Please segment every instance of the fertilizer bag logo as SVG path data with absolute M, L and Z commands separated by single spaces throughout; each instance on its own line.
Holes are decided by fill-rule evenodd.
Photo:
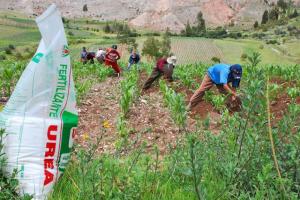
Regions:
M 62 56 L 65 57 L 69 56 L 70 50 L 69 52 L 69 47 L 66 45 L 64 45 L 62 53 Z

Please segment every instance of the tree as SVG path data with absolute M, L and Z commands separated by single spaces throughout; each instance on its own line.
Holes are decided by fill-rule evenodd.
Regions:
M 269 20 L 276 21 L 278 20 L 279 16 L 279 11 L 278 7 L 275 7 L 270 11 L 269 16 Z
M 193 35 L 193 31 L 191 26 L 190 25 L 189 21 L 188 20 L 185 30 L 185 35 L 189 37 Z
M 165 35 L 166 33 L 169 37 L 170 36 L 173 34 L 170 32 L 170 28 L 168 26 L 165 32 Z
M 266 9 L 263 14 L 261 24 L 266 24 L 268 22 L 269 18 L 269 13 Z
M 256 30 L 258 27 L 258 21 L 255 21 L 254 25 L 253 26 Z
M 156 59 L 160 57 L 161 56 L 160 49 L 160 41 L 156 39 L 152 36 L 151 36 L 149 37 L 148 37 L 144 43 L 142 51 L 142 55 L 150 56 L 152 58 L 156 58 Z
M 254 26 L 255 30 L 256 29 L 260 26 L 259 25 L 258 21 L 255 21 Z
M 170 54 L 171 48 L 171 41 L 168 30 L 163 34 L 161 44 L 161 54 L 167 56 Z
M 196 27 L 197 33 L 205 32 L 206 30 L 205 20 L 204 20 L 202 12 L 200 11 L 197 15 L 197 29 Z
M 69 20 L 64 17 L 62 17 L 62 21 L 64 24 L 68 24 L 69 22 Z
M 83 9 L 84 12 L 87 12 L 88 11 L 87 4 L 84 4 Z
M 117 38 L 120 44 L 126 44 L 128 47 L 129 52 L 132 48 L 136 49 L 138 45 L 135 38 L 131 37 L 132 32 L 128 24 L 124 23 L 123 24 L 119 24 L 117 30 Z
M 293 18 L 295 18 L 299 16 L 299 15 L 296 9 L 294 9 L 294 12 L 288 17 L 292 19 Z
M 108 22 L 107 21 L 104 27 L 103 26 L 103 31 L 106 33 L 110 33 L 111 32 L 111 28 Z
M 286 11 L 288 7 L 288 3 L 283 0 L 278 0 L 277 5 L 277 6 L 283 10 L 285 12 Z

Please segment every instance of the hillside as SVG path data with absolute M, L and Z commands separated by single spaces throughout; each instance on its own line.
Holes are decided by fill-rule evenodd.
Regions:
M 201 10 L 208 25 L 213 27 L 228 24 L 232 22 L 242 26 L 248 26 L 257 20 L 260 21 L 263 11 L 269 7 L 272 2 L 276 2 L 276 0 L 154 0 L 150 1 L 144 0 L 118 0 L 112 1 L 98 0 L 56 0 L 52 1 L 46 0 L 14 0 L 8 1 L 4 0 L 0 0 L 0 10 L 16 10 L 26 13 L 30 15 L 35 14 L 39 14 L 51 3 L 55 3 L 58 5 L 64 16 L 71 18 L 79 18 L 83 17 L 96 19 L 101 21 L 112 20 L 128 20 L 132 26 L 147 28 L 158 30 L 163 30 L 168 27 L 174 31 L 179 31 L 183 29 L 188 20 L 193 23 L 198 12 Z M 88 11 L 84 12 L 83 7 L 86 3 Z M 299 6 L 300 0 L 293 0 Z

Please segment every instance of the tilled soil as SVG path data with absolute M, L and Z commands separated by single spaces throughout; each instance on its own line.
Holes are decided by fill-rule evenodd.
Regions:
M 117 126 L 116 128 L 118 113 L 120 112 L 119 103 L 120 94 L 119 83 L 122 80 L 117 78 L 113 77 L 103 82 L 93 86 L 92 90 L 86 97 L 82 104 L 79 107 L 79 121 L 77 142 L 81 145 L 90 145 L 90 141 L 96 142 L 97 138 L 102 138 L 99 147 L 98 152 L 112 152 L 114 149 L 114 143 L 117 136 Z M 106 120 L 110 126 L 109 128 L 103 128 L 103 124 Z
M 158 82 L 155 82 L 150 89 L 141 94 L 131 107 L 126 119 L 127 123 L 127 127 L 130 131 L 127 150 L 134 148 L 138 148 L 142 143 L 146 143 L 146 150 L 151 150 L 157 145 L 161 155 L 166 154 L 169 148 L 175 147 L 177 142 L 183 138 L 184 134 L 174 123 L 170 116 L 170 112 L 164 105 L 162 95 L 159 90 Z M 110 77 L 104 82 L 95 85 L 90 93 L 79 107 L 79 135 L 77 138 L 79 145 L 90 145 L 90 141 L 95 141 L 101 137 L 102 139 L 99 145 L 98 152 L 114 153 L 116 150 L 116 143 L 120 137 L 117 130 L 117 120 L 120 113 L 119 100 L 121 95 L 120 93 L 119 82 L 122 80 L 115 77 Z M 193 132 L 196 128 L 197 119 L 201 119 L 210 118 L 210 124 L 209 128 L 213 133 L 217 134 L 220 129 L 221 114 L 209 102 L 202 101 L 188 114 L 187 123 L 187 132 Z M 288 103 L 292 102 L 286 94 L 279 97 L 271 106 L 271 110 L 277 121 L 281 119 L 287 110 Z M 193 94 L 191 91 L 175 81 L 167 84 L 171 87 L 174 88 L 176 92 L 184 94 L 187 105 L 190 98 Z M 241 102 L 238 98 L 236 105 L 232 105 L 233 102 L 227 101 L 227 107 L 232 106 L 232 112 L 239 111 Z M 143 71 L 140 75 L 139 87 L 141 89 L 148 76 Z M 103 128 L 103 122 L 107 121 L 108 127 Z M 217 92 L 216 88 L 212 88 L 213 92 Z M 300 103 L 300 97 L 296 100 Z
M 90 92 L 82 102 L 78 109 L 79 111 L 79 117 L 78 136 L 75 138 L 78 144 L 86 147 L 97 141 L 97 139 L 101 138 L 97 151 L 99 153 L 114 153 L 116 150 L 116 143 L 120 137 L 117 130 L 117 120 L 120 113 L 119 100 L 121 95 L 119 84 L 122 78 L 110 77 L 105 81 L 94 85 Z M 184 133 L 176 126 L 170 116 L 170 112 L 164 105 L 162 95 L 159 90 L 159 87 L 156 81 L 150 89 L 140 95 L 131 107 L 126 120 L 130 134 L 128 139 L 130 148 L 138 148 L 142 143 L 146 143 L 146 150 L 150 151 L 157 145 L 161 155 L 167 153 L 168 149 L 176 146 L 176 143 L 184 137 Z M 188 115 L 187 122 L 187 132 L 192 132 L 196 130 L 197 119 L 204 119 L 210 116 L 210 124 L 209 128 L 213 133 L 217 134 L 220 129 L 221 114 L 209 103 L 202 100 Z M 274 117 L 274 123 L 278 122 L 284 115 L 287 111 L 288 105 L 292 100 L 285 94 L 281 94 L 275 101 L 271 102 L 271 111 Z M 175 81 L 167 84 L 171 87 L 175 88 L 175 91 L 185 95 L 186 105 L 193 94 L 192 92 Z M 147 74 L 142 72 L 140 76 L 139 87 L 141 88 L 147 78 Z M 0 107 L 5 105 L 6 99 L 0 100 Z M 300 96 L 295 100 L 300 105 Z
M 176 146 L 176 143 L 184 137 L 184 133 L 176 126 L 170 116 L 169 110 L 164 106 L 162 94 L 158 91 L 160 90 L 156 82 L 150 89 L 140 95 L 131 107 L 126 119 L 127 123 L 127 127 L 130 131 L 128 149 L 139 147 L 142 143 L 146 143 L 146 150 L 152 150 L 156 145 L 162 155 L 167 153 L 168 149 Z M 79 134 L 76 140 L 82 145 L 89 145 L 89 140 L 96 141 L 97 137 L 102 137 L 99 147 L 98 152 L 114 153 L 116 149 L 116 142 L 120 137 L 117 132 L 117 119 L 120 112 L 119 104 L 120 94 L 119 83 L 121 79 L 115 78 L 108 78 L 105 82 L 95 85 L 90 93 L 79 107 Z M 199 108 L 204 109 L 200 119 L 211 115 L 210 128 L 213 132 L 218 132 L 221 115 L 216 112 L 210 104 L 205 103 L 206 107 L 200 102 Z M 193 132 L 196 128 L 196 114 L 191 113 L 187 119 L 187 132 Z M 140 89 L 147 77 L 146 73 L 142 73 L 140 77 L 139 85 Z M 110 127 L 106 128 L 102 127 L 104 121 L 108 121 Z

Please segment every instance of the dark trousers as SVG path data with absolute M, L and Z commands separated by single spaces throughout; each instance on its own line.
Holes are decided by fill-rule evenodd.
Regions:
M 143 87 L 143 89 L 149 89 L 154 81 L 161 77 L 163 74 L 164 76 L 168 81 L 172 81 L 173 80 L 172 76 L 174 67 L 171 65 L 165 65 L 163 69 L 164 70 L 159 70 L 156 66 L 153 70 L 152 73 L 148 79 L 145 83 Z

